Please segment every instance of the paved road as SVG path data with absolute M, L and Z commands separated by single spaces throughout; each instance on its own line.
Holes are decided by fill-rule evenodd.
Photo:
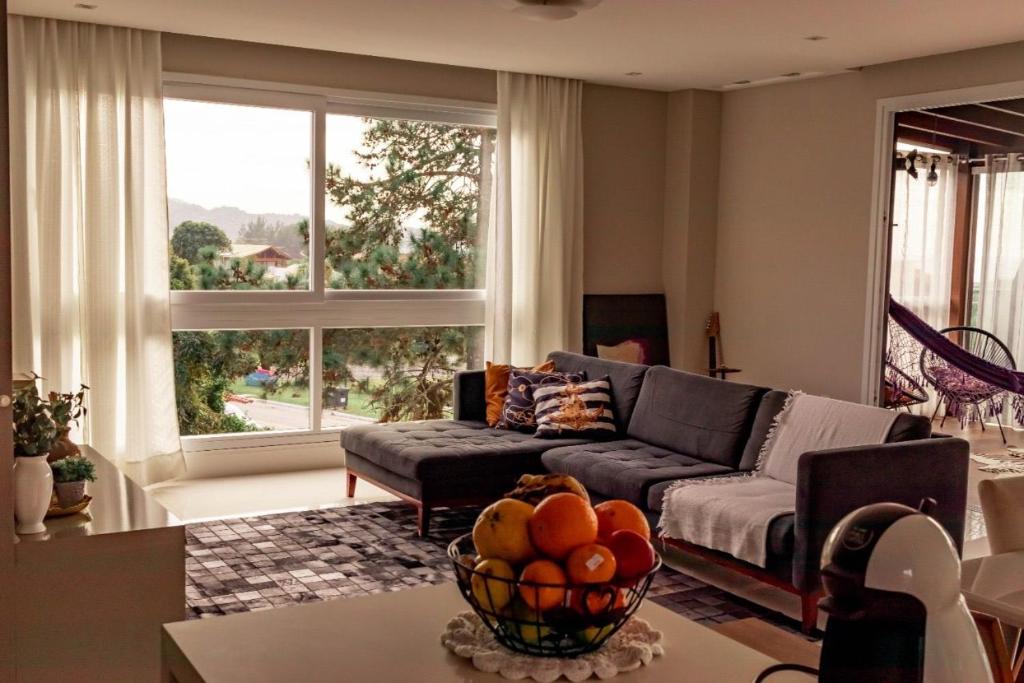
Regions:
M 251 403 L 229 402 L 233 409 L 240 409 L 252 422 L 261 427 L 276 430 L 304 430 L 310 428 L 310 412 L 308 407 L 276 401 L 254 398 Z M 323 412 L 322 427 L 343 427 L 374 422 L 373 418 L 353 415 L 331 410 Z

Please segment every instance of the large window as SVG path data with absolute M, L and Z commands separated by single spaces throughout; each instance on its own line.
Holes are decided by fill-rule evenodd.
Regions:
M 453 372 L 480 364 L 483 333 L 484 246 L 493 154 L 493 113 L 486 106 L 359 97 L 341 93 L 288 93 L 257 86 L 167 83 L 165 107 L 170 265 L 179 425 L 190 449 L 216 447 L 225 439 L 248 438 L 263 443 L 316 440 L 324 432 L 361 422 L 435 418 L 451 414 Z

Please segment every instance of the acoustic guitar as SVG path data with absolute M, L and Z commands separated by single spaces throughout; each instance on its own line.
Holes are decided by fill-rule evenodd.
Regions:
M 725 365 L 721 342 L 721 331 L 720 316 L 718 312 L 712 312 L 706 321 L 705 332 L 708 343 L 708 376 L 725 380 L 728 374 L 740 372 L 739 368 L 732 368 Z

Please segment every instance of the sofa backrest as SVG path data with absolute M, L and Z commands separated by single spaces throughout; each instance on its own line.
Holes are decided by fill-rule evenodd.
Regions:
M 648 370 L 627 432 L 630 437 L 700 459 L 734 468 L 738 466 L 761 400 L 768 389 L 730 382 L 655 365 Z
M 753 470 L 756 465 L 757 459 L 777 414 L 783 409 L 788 392 L 772 390 L 766 393 L 760 401 L 748 441 L 743 451 L 738 469 L 745 471 Z M 886 442 L 899 442 L 929 438 L 931 434 L 931 423 L 927 417 L 905 413 L 899 413 L 887 435 Z
M 556 370 L 560 372 L 585 372 L 588 379 L 596 379 L 608 375 L 611 386 L 613 407 L 618 432 L 624 432 L 631 419 L 648 367 L 649 366 L 601 359 L 563 351 L 549 353 L 548 359 L 554 362 Z

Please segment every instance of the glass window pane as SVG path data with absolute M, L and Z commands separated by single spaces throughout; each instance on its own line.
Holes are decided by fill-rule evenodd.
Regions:
M 182 436 L 242 432 L 306 430 L 310 428 L 309 391 L 309 353 L 310 331 L 306 329 L 276 330 L 174 331 L 173 336 L 176 392 L 179 426 Z
M 175 99 L 165 99 L 168 206 L 171 251 L 170 272 L 172 289 L 236 290 L 241 289 L 308 289 L 308 220 L 311 204 L 311 170 L 312 112 Z
M 323 330 L 323 360 L 324 370 L 322 427 L 327 428 L 377 421 L 386 422 L 451 417 L 453 396 L 452 381 L 456 370 L 482 366 L 483 327 L 456 327 L 358 328 Z
M 484 243 L 490 201 L 494 129 L 418 121 L 382 119 L 342 115 L 328 115 L 326 125 L 326 280 L 329 289 L 483 289 Z

